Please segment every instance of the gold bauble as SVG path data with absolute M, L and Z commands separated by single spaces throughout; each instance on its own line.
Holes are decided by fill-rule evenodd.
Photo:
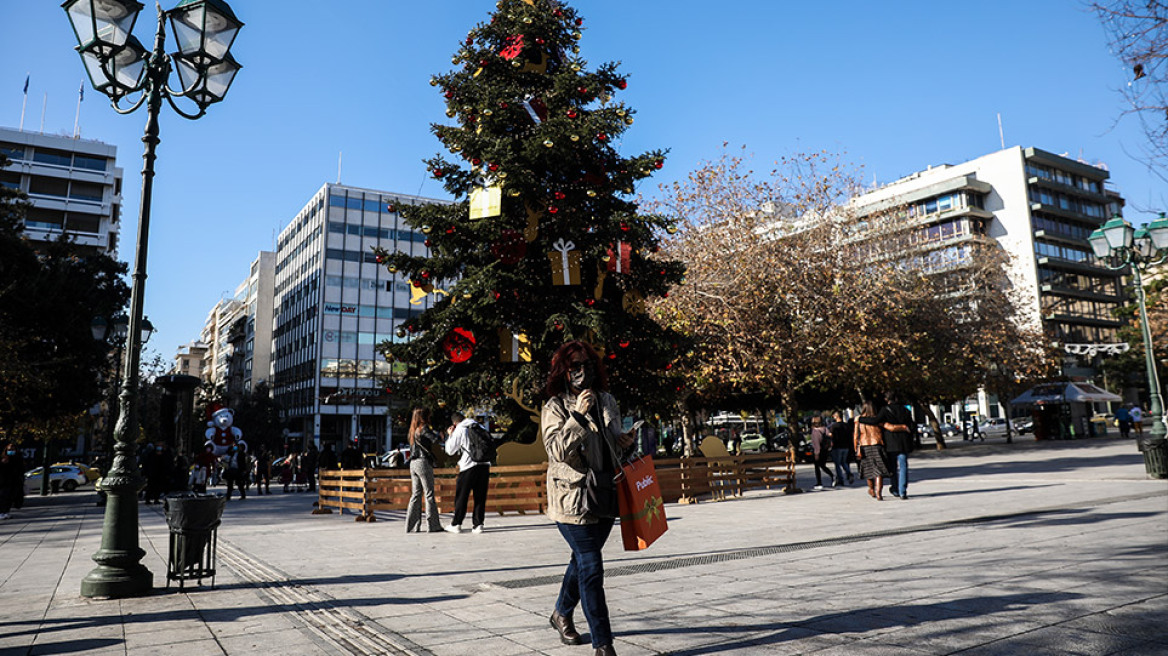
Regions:
M 458 145 L 459 144 L 455 144 L 450 146 L 450 150 L 453 152 L 459 152 L 462 150 L 462 146 Z
M 626 114 L 626 110 L 623 108 L 618 108 L 615 113 L 619 117 L 624 117 Z
M 474 108 L 468 105 L 467 105 L 463 107 L 463 111 L 468 114 L 472 112 Z
M 570 67 L 573 72 L 578 72 L 580 71 L 582 67 L 577 63 L 573 63 Z
M 420 230 L 425 234 L 429 234 L 431 231 L 431 226 L 427 225 L 423 225 Z
M 586 192 L 589 197 L 593 197 L 593 198 L 597 196 L 597 192 L 594 190 L 590 189 Z
M 525 24 L 532 24 L 533 20 L 531 17 L 524 17 L 523 22 Z
M 431 77 L 430 80 L 430 85 L 432 86 L 436 86 L 440 83 L 436 77 Z
M 398 270 L 396 266 L 392 264 L 391 264 L 387 266 L 387 271 L 391 274 L 396 274 Z
M 679 230 L 678 229 L 676 225 L 669 225 L 666 229 L 669 235 L 670 234 L 677 234 L 675 233 Z
M 446 110 L 446 114 L 448 117 L 452 117 L 452 118 L 456 116 L 456 112 L 455 110 L 451 108 Z
M 611 256 L 607 253 L 600 258 L 604 262 L 608 262 L 611 260 Z
M 633 117 L 629 116 L 624 119 L 625 124 L 627 125 L 631 125 L 635 122 L 634 121 Z
M 468 300 L 472 298 L 472 294 L 468 293 L 464 293 L 462 297 L 467 300 Z
M 634 193 L 634 189 L 631 187 L 627 187 L 623 190 L 625 194 L 630 194 Z
M 507 172 L 503 171 L 497 174 L 498 179 L 504 179 L 508 176 Z
M 429 367 L 433 367 L 437 364 L 435 360 L 433 359 L 427 359 L 425 364 Z
M 518 59 L 514 59 L 510 62 L 514 69 L 515 68 L 519 68 L 523 65 L 522 64 Z
M 481 113 L 485 116 L 490 116 L 493 114 L 493 110 L 489 108 L 484 108 Z
M 447 404 L 447 402 L 443 399 L 439 399 L 437 402 L 438 407 L 441 408 L 445 408 Z
M 511 197 L 519 197 L 521 193 L 518 189 L 511 189 L 513 190 L 509 190 L 508 195 Z
M 572 34 L 572 38 L 577 41 L 581 39 L 582 37 L 582 33 L 577 31 Z
M 570 139 L 572 142 L 576 142 L 579 140 L 579 136 L 577 135 L 572 135 L 571 134 Z
M 456 55 L 452 57 L 452 64 L 457 65 L 461 61 L 459 57 Z
M 574 45 L 571 50 L 575 54 L 579 54 L 580 50 L 580 48 L 578 45 Z
M 543 143 L 544 146 L 548 148 L 552 148 L 554 146 L 554 142 L 550 140 L 545 140 Z

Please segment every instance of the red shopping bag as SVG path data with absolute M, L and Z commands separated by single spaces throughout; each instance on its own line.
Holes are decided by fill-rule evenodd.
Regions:
M 627 463 L 622 469 L 623 475 L 618 483 L 618 494 L 620 521 L 623 544 L 626 551 L 644 550 L 666 532 L 667 524 L 662 497 L 651 455 Z

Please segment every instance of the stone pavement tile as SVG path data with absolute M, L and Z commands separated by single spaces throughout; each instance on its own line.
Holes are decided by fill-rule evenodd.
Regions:
M 160 626 L 156 631 L 132 633 L 127 632 L 125 639 L 127 651 L 140 650 L 144 653 L 160 646 L 205 640 L 212 640 L 214 637 L 206 625 L 194 622 L 186 622 L 176 626 Z
M 1068 656 L 1100 656 L 1124 649 L 1132 649 L 1139 645 L 1145 645 L 1147 641 L 1139 638 L 1098 633 L 1059 626 L 1046 627 L 1008 639 L 1013 644 L 1020 646 L 1033 646 L 1043 649 L 1051 649 Z
M 884 641 L 891 644 L 899 644 L 913 648 L 934 650 L 938 653 L 953 653 L 961 650 L 984 645 L 1042 628 L 1043 625 L 1005 616 L 984 616 L 941 619 L 920 623 L 891 632 Z
M 286 610 L 255 608 L 253 613 L 241 614 L 239 609 L 216 610 L 208 609 L 200 611 L 200 617 L 216 637 L 221 638 L 244 635 L 259 632 L 267 632 L 296 629 L 301 623 L 295 620 L 295 615 L 289 615 Z
M 531 648 L 506 638 L 491 636 L 456 642 L 446 643 L 429 647 L 434 656 L 469 656 L 475 654 L 479 654 L 495 656 L 514 656 L 533 653 Z
M 102 640 L 81 639 L 76 641 L 66 642 L 57 642 L 34 645 L 27 650 L 16 652 L 24 656 L 57 656 L 61 654 L 82 653 L 88 656 L 125 656 L 126 652 L 122 645 L 108 645 Z M 216 653 L 221 656 L 222 651 Z
M 1105 656 L 1163 656 L 1168 655 L 1168 647 L 1160 643 L 1145 642 L 1147 643 L 1136 643 L 1129 647 L 1122 648 L 1117 651 L 1112 652 Z
M 501 619 L 516 615 L 530 616 L 530 613 L 506 604 L 497 602 L 484 602 L 474 606 L 449 608 L 445 610 L 446 614 L 460 622 L 490 626 L 494 620 Z
M 432 649 L 439 645 L 483 639 L 495 637 L 488 631 L 475 627 L 448 624 L 444 626 L 417 629 L 403 634 L 412 641 L 427 648 Z
M 218 643 L 211 644 L 221 645 L 221 651 L 209 653 L 226 654 L 230 656 L 256 654 L 287 656 L 318 656 L 322 654 L 338 654 L 339 650 L 327 648 L 310 637 L 297 631 L 280 631 L 256 633 L 218 638 Z M 176 656 L 182 656 L 181 652 L 176 652 Z
M 1143 639 L 1162 643 L 1168 651 L 1168 628 L 1163 610 L 1153 610 L 1149 607 L 1138 611 L 1139 603 L 1112 610 L 1085 616 L 1060 624 L 1067 628 L 1105 634 Z

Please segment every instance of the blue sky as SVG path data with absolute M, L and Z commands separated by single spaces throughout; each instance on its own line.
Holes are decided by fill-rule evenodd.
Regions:
M 645 194 L 720 155 L 723 142 L 744 145 L 763 164 L 799 151 L 829 149 L 864 167 L 865 179 L 886 182 L 933 164 L 960 162 L 1000 149 L 997 115 L 1001 114 L 1006 146 L 1033 146 L 1108 165 L 1114 187 L 1130 201 L 1126 216 L 1137 225 L 1168 206 L 1168 190 L 1128 153 L 1138 152 L 1143 138 L 1134 119 L 1120 120 L 1127 71 L 1108 51 L 1104 30 L 1077 0 L 989 0 L 977 3 L 924 1 L 801 3 L 759 0 L 713 3 L 690 0 L 578 0 L 572 3 L 586 19 L 581 54 L 593 64 L 619 59 L 630 81 L 621 97 L 639 112 L 620 149 L 627 155 L 662 146 L 672 151 L 665 167 L 639 189 Z M 231 294 L 259 250 L 272 249 L 275 235 L 324 183 L 337 180 L 338 154 L 343 152 L 342 183 L 412 194 L 442 195 L 420 161 L 440 150 L 428 126 L 445 119 L 443 99 L 427 82 L 432 74 L 451 69 L 450 57 L 474 24 L 487 18 L 495 3 L 487 0 L 346 0 L 339 2 L 232 0 L 230 4 L 245 24 L 232 51 L 243 67 L 224 102 L 193 123 L 164 108 L 155 182 L 145 312 L 159 330 L 147 348 L 170 359 L 178 346 L 197 338 L 207 312 L 222 295 Z M 39 130 L 44 106 L 44 132 L 71 134 L 83 70 L 68 21 L 56 0 L 3 0 L 0 17 L 5 30 L 0 49 L 0 126 L 18 126 L 25 75 L 30 75 L 25 130 Z M 121 259 L 132 260 L 137 227 L 144 112 L 120 116 L 87 84 L 80 120 L 82 136 L 114 144 L 125 175 Z M 155 20 L 150 2 L 134 34 L 150 44 Z

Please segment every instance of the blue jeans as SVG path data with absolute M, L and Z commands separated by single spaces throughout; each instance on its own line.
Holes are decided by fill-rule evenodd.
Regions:
M 848 460 L 850 450 L 846 448 L 833 448 L 831 451 L 831 456 L 835 466 L 835 477 L 837 482 L 841 484 L 847 481 L 851 481 L 853 477 Z
M 561 616 L 570 617 L 577 604 L 581 605 L 590 629 L 593 649 L 613 644 L 613 639 L 603 585 L 603 570 L 602 549 L 614 525 L 614 519 L 602 519 L 598 523 L 582 525 L 557 523 L 557 528 L 571 548 L 572 555 L 565 573 L 555 608 Z
M 894 495 L 903 496 L 907 495 L 908 475 L 908 454 L 903 452 L 898 453 L 889 453 L 890 459 L 893 466 L 892 476 L 890 478 L 890 490 Z

